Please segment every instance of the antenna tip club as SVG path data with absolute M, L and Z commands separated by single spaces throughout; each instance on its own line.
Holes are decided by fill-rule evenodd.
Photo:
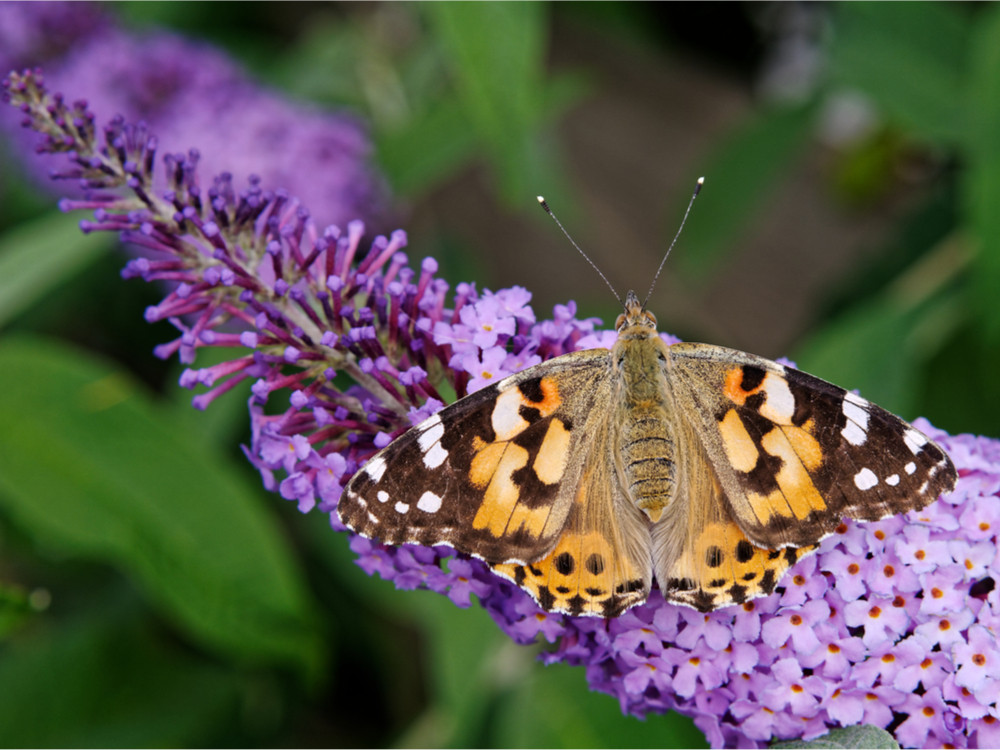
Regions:
M 546 212 L 551 213 L 550 209 L 546 201 L 542 195 L 537 196 L 537 200 L 541 206 Z

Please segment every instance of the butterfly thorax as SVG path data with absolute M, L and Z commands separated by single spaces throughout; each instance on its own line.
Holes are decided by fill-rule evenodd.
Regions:
M 612 362 L 617 374 L 616 410 L 620 414 L 618 448 L 623 485 L 633 502 L 654 522 L 659 520 L 664 510 L 674 498 L 676 482 L 675 439 L 671 427 L 670 413 L 673 409 L 666 377 L 667 346 L 659 337 L 654 316 L 642 308 L 633 292 L 627 296 L 626 311 L 617 321 L 618 338 L 612 351 Z

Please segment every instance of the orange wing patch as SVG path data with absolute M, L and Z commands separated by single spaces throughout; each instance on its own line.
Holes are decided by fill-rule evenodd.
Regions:
M 521 489 L 513 476 L 527 465 L 530 457 L 529 451 L 513 441 L 539 420 L 551 416 L 561 403 L 558 386 L 552 377 L 539 379 L 536 387 L 526 393 L 520 386 L 501 391 L 494 404 L 490 419 L 496 440 L 490 444 L 477 436 L 473 442 L 474 455 L 470 466 L 469 479 L 473 486 L 484 491 L 483 499 L 471 523 L 474 529 L 485 530 L 497 538 L 522 531 L 538 540 L 545 532 L 552 506 L 528 507 L 520 503 Z M 539 482 L 554 486 L 561 480 L 569 460 L 570 433 L 562 421 L 553 417 L 550 421 L 532 464 L 532 469 Z
M 645 573 L 635 569 L 624 556 L 617 554 L 611 543 L 598 531 L 586 533 L 569 532 L 563 535 L 554 550 L 543 559 L 527 565 L 513 564 L 493 565 L 493 570 L 529 592 L 544 609 L 577 615 L 615 616 L 647 598 L 648 588 L 644 582 Z
M 667 573 L 666 598 L 707 612 L 722 607 L 770 594 L 785 572 L 801 557 L 817 549 L 818 545 L 778 550 L 768 550 L 754 546 L 733 521 L 720 521 L 705 525 L 693 540 L 687 543 Z

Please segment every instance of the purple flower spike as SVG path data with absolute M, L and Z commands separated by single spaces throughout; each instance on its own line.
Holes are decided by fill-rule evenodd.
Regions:
M 463 394 L 530 363 L 589 346 L 609 346 L 614 336 L 575 316 L 573 304 L 558 307 L 552 320 L 537 321 L 525 289 L 480 292 L 464 283 L 452 295 L 431 262 L 409 267 L 403 232 L 364 243 L 362 224 L 320 230 L 292 196 L 254 181 L 240 193 L 226 174 L 199 192 L 192 155 L 169 159 L 166 190 L 154 188 L 152 135 L 119 119 L 99 132 L 86 109 L 49 96 L 36 73 L 8 77 L 4 93 L 43 137 L 41 151 L 64 154 L 70 170 L 91 187 L 84 204 L 99 211 L 92 229 L 118 231 L 140 243 L 150 258 L 129 263 L 124 275 L 176 285 L 147 317 L 172 321 L 180 334 L 159 351 L 195 359 L 204 346 L 243 346 L 242 355 L 229 363 L 185 372 L 184 385 L 211 388 L 200 396 L 208 401 L 236 379 L 252 378 L 251 444 L 243 449 L 267 486 L 305 511 L 317 507 L 342 531 L 335 509 L 344 485 L 378 448 L 445 405 L 441 394 Z M 757 747 L 778 739 L 815 738 L 834 728 L 867 723 L 886 728 L 905 746 L 985 747 L 1000 744 L 1000 589 L 1000 511 L 1000 441 L 966 435 L 950 436 L 919 420 L 916 426 L 948 451 L 960 475 L 954 491 L 921 510 L 873 523 L 845 522 L 810 556 L 793 565 L 770 596 L 705 614 L 665 601 L 655 588 L 645 603 L 610 621 L 546 613 L 519 587 L 494 575 L 486 564 L 443 547 L 387 546 L 356 536 L 350 541 L 359 566 L 403 589 L 426 588 L 467 607 L 473 595 L 515 643 L 543 640 L 552 645 L 541 658 L 583 667 L 590 687 L 616 697 L 624 712 L 638 716 L 675 710 L 690 716 L 715 747 Z

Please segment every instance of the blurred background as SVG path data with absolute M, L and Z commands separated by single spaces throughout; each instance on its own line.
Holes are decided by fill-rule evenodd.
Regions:
M 649 303 L 665 332 L 797 362 L 801 368 L 853 389 L 908 419 L 923 415 L 946 431 L 997 434 L 1000 419 L 1000 7 L 968 4 L 627 3 L 397 4 L 310 3 L 190 4 L 124 2 L 104 6 L 0 3 L 0 60 L 4 68 L 41 65 L 68 99 L 87 98 L 102 122 L 118 112 L 146 120 L 171 151 L 199 147 L 207 170 L 259 175 L 305 198 L 318 222 L 365 218 L 370 234 L 406 228 L 412 262 L 433 255 L 449 282 L 530 289 L 539 320 L 568 299 L 609 326 L 620 309 L 610 291 L 536 205 L 541 193 L 618 291 L 646 291 L 700 174 L 707 182 Z M 231 393 L 200 414 L 176 383 L 182 365 L 151 356 L 173 329 L 145 324 L 142 314 L 159 290 L 118 278 L 126 257 L 111 236 L 79 234 L 80 214 L 59 214 L 55 200 L 73 189 L 44 179 L 59 160 L 33 156 L 10 107 L 0 116 L 0 746 L 693 746 L 705 741 L 686 717 L 622 717 L 613 698 L 588 692 L 583 671 L 537 663 L 539 650 L 511 645 L 477 606 L 463 611 L 435 593 L 398 591 L 354 566 L 346 537 L 265 491 L 238 449 L 247 432 L 246 391 Z M 99 383 L 83 404 L 65 396 L 79 382 Z M 128 407 L 114 422 L 101 417 L 108 402 Z

